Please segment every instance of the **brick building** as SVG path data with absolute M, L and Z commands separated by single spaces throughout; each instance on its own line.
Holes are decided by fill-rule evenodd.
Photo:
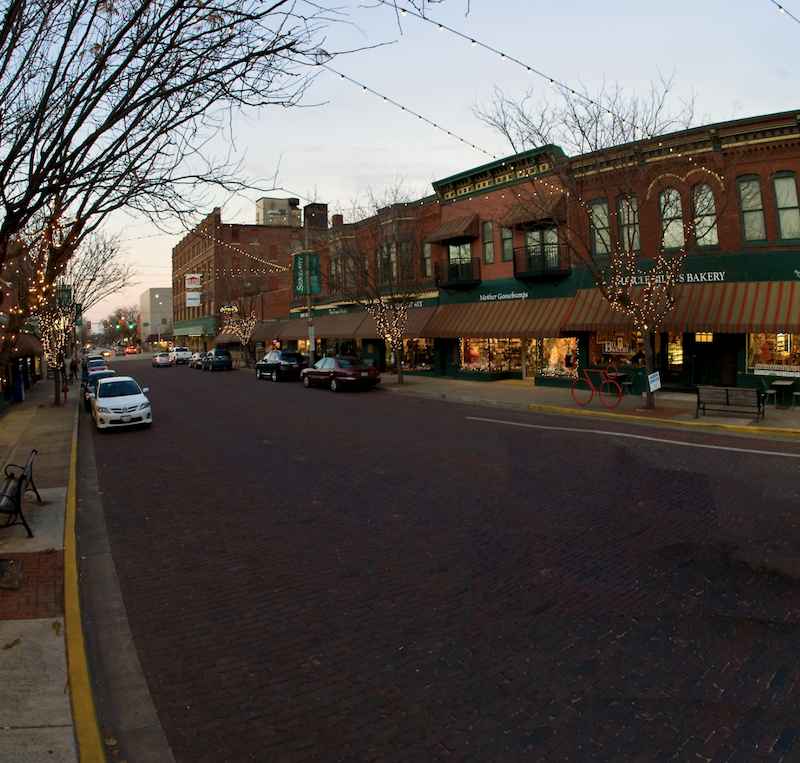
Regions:
M 173 248 L 173 325 L 174 341 L 196 351 L 204 351 L 215 347 L 217 343 L 232 343 L 233 337 L 223 334 L 222 306 L 235 306 L 241 314 L 254 313 L 262 328 L 254 342 L 269 340 L 267 328 L 270 322 L 287 316 L 293 298 L 291 276 L 292 254 L 302 250 L 307 236 L 298 199 L 262 199 L 256 201 L 256 224 L 223 224 L 221 209 L 217 208 Z M 313 204 L 305 207 L 305 214 L 314 236 L 327 228 L 327 205 Z

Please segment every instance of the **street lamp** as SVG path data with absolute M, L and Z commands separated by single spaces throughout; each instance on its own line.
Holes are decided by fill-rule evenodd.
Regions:
M 161 340 L 160 333 L 160 328 L 161 324 L 160 319 L 160 307 L 162 304 L 162 302 L 157 302 L 157 327 L 158 339 L 159 351 L 160 349 Z M 155 296 L 156 300 L 160 299 L 157 293 Z

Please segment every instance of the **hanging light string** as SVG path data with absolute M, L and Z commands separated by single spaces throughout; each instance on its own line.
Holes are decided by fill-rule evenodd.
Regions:
M 785 14 L 792 18 L 795 22 L 800 23 L 800 19 L 794 16 L 791 12 L 787 11 L 784 7 L 774 0 L 770 0 L 780 11 L 780 12 Z
M 325 69 L 340 77 L 341 80 L 345 80 L 360 87 L 363 92 L 368 92 L 380 98 L 386 103 L 390 104 L 428 124 L 465 144 L 471 148 L 479 151 L 493 159 L 498 159 L 495 155 L 473 144 L 447 129 L 380 93 L 323 63 L 316 63 L 315 66 Z
M 256 261 L 268 267 L 273 272 L 285 272 L 292 269 L 277 263 L 262 259 L 249 252 L 227 243 L 201 229 L 195 229 L 192 233 L 212 242 L 214 244 L 218 244 L 232 251 Z
M 550 76 L 523 62 L 503 52 L 481 42 L 475 38 L 464 34 L 417 12 L 407 9 L 401 9 L 402 15 L 410 15 L 428 23 L 436 25 L 440 31 L 446 31 L 470 42 L 473 47 L 477 46 L 492 53 L 500 56 L 502 60 L 509 61 L 546 80 L 551 87 L 556 87 L 562 90 L 592 106 L 602 109 L 609 115 L 620 121 L 621 124 L 630 125 L 634 131 L 638 131 L 648 138 L 655 137 L 647 131 L 603 106 L 587 96 L 580 93 Z M 386 4 L 387 0 L 378 0 L 382 4 Z

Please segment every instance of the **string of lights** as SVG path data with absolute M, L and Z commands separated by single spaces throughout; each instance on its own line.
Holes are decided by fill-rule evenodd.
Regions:
M 780 11 L 780 12 L 785 14 L 795 21 L 795 22 L 800 23 L 800 19 L 799 19 L 790 12 L 785 9 L 784 7 L 774 0 L 770 0 Z
M 368 92 L 380 98 L 385 102 L 397 107 L 402 111 L 418 118 L 419 120 L 428 124 L 465 144 L 473 149 L 477 150 L 494 159 L 498 158 L 495 155 L 471 143 L 449 130 L 382 94 L 325 64 L 317 63 L 316 66 L 323 68 L 340 77 L 341 80 L 350 82 L 361 88 L 363 92 Z
M 624 125 L 628 125 L 635 131 L 641 132 L 645 137 L 650 138 L 655 137 L 641 127 L 608 109 L 587 96 L 575 90 L 545 73 L 529 65 L 510 55 L 479 41 L 477 38 L 466 35 L 456 30 L 415 11 L 404 7 L 401 11 L 402 16 L 410 15 L 430 24 L 437 26 L 440 31 L 446 31 L 469 42 L 474 47 L 479 47 L 501 57 L 502 61 L 509 61 L 546 80 L 551 87 L 555 87 L 588 104 L 605 110 L 608 115 L 613 117 Z M 378 0 L 382 4 L 388 4 L 386 0 Z M 390 4 L 395 7 L 394 1 Z

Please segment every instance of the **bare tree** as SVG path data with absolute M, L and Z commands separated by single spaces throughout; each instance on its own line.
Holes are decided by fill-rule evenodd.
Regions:
M 397 181 L 380 199 L 370 190 L 367 205 L 353 205 L 354 209 L 362 210 L 360 220 L 332 228 L 328 240 L 328 270 L 322 274 L 331 293 L 338 293 L 363 307 L 375 321 L 377 333 L 389 343 L 395 358 L 399 385 L 403 384 L 402 362 L 404 333 L 408 315 L 408 305 L 419 298 L 420 280 L 416 272 L 416 254 L 419 245 L 416 221 L 411 204 L 411 194 L 403 190 L 401 181 Z
M 563 104 L 534 104 L 531 92 L 518 102 L 497 91 L 490 104 L 473 108 L 474 114 L 503 134 L 514 148 L 543 148 L 548 155 L 546 172 L 532 174 L 520 199 L 536 208 L 527 218 L 525 257 L 541 258 L 543 268 L 565 248 L 571 259 L 584 267 L 610 306 L 629 315 L 636 329 L 642 332 L 647 375 L 656 370 L 652 336 L 672 310 L 679 295 L 678 284 L 685 256 L 700 247 L 716 244 L 718 219 L 734 205 L 726 178 L 732 165 L 718 152 L 697 163 L 691 155 L 691 137 L 686 131 L 693 116 L 693 105 L 683 103 L 676 116 L 667 110 L 672 82 L 662 79 L 643 97 L 625 97 L 619 88 L 593 96 L 562 90 Z M 642 235 L 638 216 L 646 208 L 650 219 L 661 221 L 657 235 Z M 654 395 L 647 387 L 646 408 L 654 409 Z M 568 156 L 556 145 L 562 144 L 576 156 Z M 611 219 L 615 218 L 618 235 L 612 235 Z M 688 202 L 691 208 L 684 214 L 682 205 Z M 665 135 L 679 125 L 684 129 Z M 664 136 L 663 142 L 653 139 L 658 135 Z

